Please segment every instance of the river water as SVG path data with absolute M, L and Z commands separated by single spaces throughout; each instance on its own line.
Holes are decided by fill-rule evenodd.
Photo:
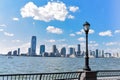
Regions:
M 29 57 L 15 56 L 11 57 L 13 58 L 8 58 L 8 56 L 0 56 L 0 74 L 20 73 L 40 73 L 57 72 L 64 72 L 68 71 L 66 72 L 73 71 L 81 71 L 83 69 L 84 65 L 84 58 L 68 58 L 52 57 Z M 93 70 L 114 70 L 119 69 L 120 71 L 120 58 L 91 58 L 90 61 L 90 68 Z

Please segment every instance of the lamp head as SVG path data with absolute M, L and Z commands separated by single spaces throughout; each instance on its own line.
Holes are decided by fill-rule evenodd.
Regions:
M 83 25 L 84 26 L 84 30 L 87 34 L 88 33 L 90 28 L 90 24 L 86 21 Z

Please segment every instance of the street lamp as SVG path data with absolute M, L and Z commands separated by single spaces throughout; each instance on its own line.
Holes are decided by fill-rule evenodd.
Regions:
M 85 61 L 85 67 L 82 69 L 86 71 L 91 71 L 90 67 L 89 66 L 89 62 L 88 49 L 88 34 L 90 26 L 91 25 L 87 22 L 86 22 L 82 25 L 84 26 L 84 30 L 86 35 L 86 48 Z

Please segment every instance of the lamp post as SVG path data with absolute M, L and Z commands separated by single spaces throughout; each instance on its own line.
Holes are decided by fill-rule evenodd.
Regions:
M 91 70 L 89 66 L 89 62 L 88 49 L 88 31 L 89 33 L 90 24 L 87 22 L 86 22 L 82 25 L 84 26 L 84 30 L 86 35 L 86 47 L 85 60 L 85 67 L 82 69 L 86 71 L 91 71 Z

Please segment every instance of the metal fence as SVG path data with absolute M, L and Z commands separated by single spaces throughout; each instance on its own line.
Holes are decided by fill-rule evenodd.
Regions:
M 62 72 L 60 73 L 39 73 L 25 74 L 4 74 L 0 75 L 0 80 L 80 80 L 81 74 L 84 72 Z
M 85 73 L 82 71 L 78 72 L 66 72 L 52 73 L 39 73 L 25 74 L 1 74 L 0 76 L 0 80 L 80 80 L 82 76 L 82 73 Z M 100 70 L 95 72 L 97 72 L 97 80 L 120 80 L 120 70 Z M 84 80 L 84 78 L 82 79 Z
M 120 70 L 101 70 L 97 71 L 97 79 L 100 80 L 120 80 Z

